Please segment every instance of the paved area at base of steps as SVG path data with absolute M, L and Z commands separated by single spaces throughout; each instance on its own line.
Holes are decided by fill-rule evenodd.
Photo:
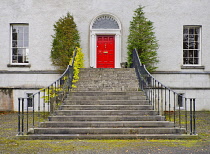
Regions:
M 45 141 L 37 140 L 26 140 L 28 141 L 20 140 L 16 140 L 15 137 L 17 133 L 17 113 L 10 113 L 4 114 L 0 113 L 0 154 L 24 154 L 30 154 L 34 153 L 41 154 L 70 154 L 68 153 L 75 154 L 210 154 L 210 123 L 209 119 L 210 115 L 210 112 L 196 112 L 197 122 L 197 132 L 199 135 L 200 139 L 196 140 L 55 140 L 43 140 Z

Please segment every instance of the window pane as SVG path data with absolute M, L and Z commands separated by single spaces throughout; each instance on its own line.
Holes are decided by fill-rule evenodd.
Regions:
M 23 49 L 18 49 L 18 63 L 23 63 Z
M 24 40 L 27 41 L 30 39 L 27 37 L 29 37 L 28 33 L 24 33 Z
M 194 58 L 189 58 L 189 64 L 194 64 L 193 59 Z
M 17 41 L 12 41 L 12 47 L 17 47 Z
M 23 41 L 21 40 L 19 41 L 18 39 L 17 43 L 17 47 L 23 47 Z
M 188 35 L 184 35 L 183 37 L 183 41 L 186 42 L 188 41 Z
M 201 29 L 197 27 L 196 29 L 195 27 L 195 34 L 200 34 L 200 30 L 198 29 Z
M 18 33 L 23 33 L 23 28 L 24 27 L 20 26 L 18 28 Z
M 13 48 L 12 51 L 12 55 L 17 55 L 18 53 L 17 48 Z
M 20 33 L 16 36 L 18 36 L 17 39 L 19 40 L 23 40 L 23 33 Z
M 21 56 L 23 55 L 23 49 L 18 49 L 18 55 Z
M 23 63 L 23 57 L 22 56 L 18 56 L 18 63 Z
M 29 42 L 28 41 L 24 41 L 24 47 L 28 47 L 29 46 Z
M 188 49 L 188 45 L 189 47 L 188 42 L 184 42 L 183 44 L 183 48 L 186 49 Z
M 29 97 L 33 95 L 33 93 L 27 93 L 27 97 L 28 97 L 27 101 L 28 103 L 28 107 L 33 107 L 32 98 L 33 97 Z
M 18 31 L 18 30 L 17 26 L 13 26 L 12 28 L 12 32 L 15 33 L 19 32 Z
M 189 49 L 195 49 L 195 42 L 189 42 Z
M 199 43 L 197 42 L 195 42 L 195 46 L 194 49 L 199 49 Z
M 17 33 L 13 33 L 12 36 L 12 40 L 17 40 Z
M 189 50 L 189 57 L 193 57 L 193 51 L 191 50 Z
M 189 30 L 189 34 L 194 34 L 194 28 L 190 28 Z
M 179 94 L 181 95 L 178 95 L 178 105 L 179 107 L 183 107 L 183 96 L 182 98 L 183 94 Z
M 18 61 L 17 60 L 17 56 L 12 56 L 12 63 L 17 63 Z
M 184 64 L 188 64 L 188 58 L 184 58 L 183 60 Z
M 183 57 L 188 57 L 188 50 L 184 50 L 183 53 Z
M 194 35 L 195 41 L 199 41 L 199 35 L 195 35 L 195 37 Z
M 188 34 L 188 28 L 184 28 L 183 33 L 184 34 Z
M 200 59 L 196 58 L 194 60 L 194 64 L 198 64 L 199 60 Z
M 29 33 L 29 27 L 28 26 L 24 26 L 24 33 Z
M 29 49 L 25 49 L 25 62 L 28 63 L 29 61 Z
M 198 56 L 198 50 L 194 50 L 194 57 L 197 58 Z

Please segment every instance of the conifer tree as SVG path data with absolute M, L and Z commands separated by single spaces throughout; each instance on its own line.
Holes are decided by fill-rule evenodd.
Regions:
M 139 6 L 134 12 L 133 21 L 130 22 L 130 33 L 128 37 L 128 47 L 127 45 L 128 53 L 128 65 L 130 66 L 132 63 L 132 51 L 136 48 L 140 59 L 143 65 L 144 64 L 145 65 L 149 72 L 151 72 L 158 68 L 153 65 L 158 62 L 157 52 L 158 46 L 157 40 L 156 39 L 154 31 L 153 33 L 154 28 L 153 27 L 153 23 L 147 19 L 144 15 L 143 9 L 144 7 Z
M 62 17 L 54 24 L 54 28 L 55 34 L 52 36 L 53 38 L 51 53 L 51 55 L 50 57 L 52 61 L 52 64 L 56 66 L 60 69 L 62 70 L 66 68 L 68 64 L 70 59 L 73 55 L 73 51 L 74 51 L 76 47 L 80 47 L 80 37 L 77 28 L 76 24 L 75 24 L 73 16 L 68 13 L 67 14 L 67 15 L 63 17 Z

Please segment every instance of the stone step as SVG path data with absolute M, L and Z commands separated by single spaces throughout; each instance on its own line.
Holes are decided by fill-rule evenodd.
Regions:
M 49 121 L 164 121 L 165 119 L 165 117 L 163 116 L 147 115 L 149 116 L 129 115 L 73 115 L 69 116 L 55 115 L 57 116 L 52 116 L 48 117 L 49 119 Z
M 105 89 L 109 90 L 110 89 L 115 89 L 116 92 L 119 88 L 119 91 L 122 91 L 123 89 L 126 90 L 128 89 L 130 91 L 136 91 L 138 90 L 138 86 L 137 83 L 135 87 L 135 84 L 132 83 L 128 85 L 126 84 L 122 85 L 124 84 L 85 84 L 81 83 L 83 84 L 75 84 L 76 87 L 80 89 L 83 88 L 94 88 L 98 90 L 98 92 L 101 88 L 101 90 Z M 97 91 L 95 90 L 93 89 L 93 91 Z
M 67 99 L 72 100 L 145 100 L 146 98 L 146 96 L 138 96 L 132 95 L 134 96 L 130 96 L 122 95 L 124 96 L 116 95 L 109 95 L 105 96 L 68 96 Z
M 143 91 L 139 91 L 125 92 L 120 92 L 122 91 L 116 92 L 109 92 L 93 91 L 89 91 L 87 92 L 72 92 L 68 95 L 71 96 L 105 96 L 109 95 L 107 96 L 114 95 L 121 95 L 119 96 L 123 95 L 127 95 L 132 96 L 132 95 L 139 96 L 143 96 L 145 95 Z
M 132 87 L 130 88 L 134 87 L 138 87 L 138 82 L 130 81 L 131 82 L 120 81 L 116 81 L 110 80 L 109 82 L 107 81 L 102 80 L 104 81 L 92 81 L 82 82 L 78 82 L 75 84 L 77 87 L 82 86 L 99 87 L 111 87 L 109 86 L 114 87 L 123 87 L 121 86 L 128 87 Z
M 100 81 L 107 82 L 105 81 L 110 81 L 115 80 L 113 81 L 130 82 L 138 82 L 138 80 L 135 74 L 134 75 L 120 74 L 111 75 L 110 77 L 110 75 L 98 74 L 94 74 L 90 75 L 86 74 L 82 75 L 80 73 L 80 77 L 78 82 L 84 82 L 93 81 L 91 82 L 96 81 L 94 82 Z
M 116 128 L 100 128 L 90 127 L 92 128 L 86 127 L 87 128 L 80 127 L 82 128 L 36 128 L 33 130 L 35 134 L 181 134 L 185 133 L 185 129 L 175 128 L 167 128 L 163 127 L 153 128 Z
M 61 105 L 59 109 L 62 110 L 152 110 L 153 108 L 153 106 L 149 105 Z
M 31 135 L 19 136 L 20 139 L 27 140 L 61 140 L 80 139 L 100 139 L 98 140 L 105 139 L 125 139 L 123 140 L 130 139 L 151 139 L 172 139 L 174 140 L 179 139 L 183 139 L 188 140 L 186 139 L 194 140 L 198 139 L 198 135 L 177 134 L 176 134 L 29 134 Z
M 86 91 L 84 92 L 91 91 L 101 91 L 108 92 L 123 91 L 137 91 L 140 89 L 137 87 L 124 87 L 126 86 L 118 87 L 96 87 L 92 86 L 94 87 L 87 86 L 79 87 L 77 85 L 77 88 L 73 88 L 72 91 Z
M 47 121 L 49 122 L 44 122 L 40 123 L 40 127 L 45 128 L 52 127 L 50 128 L 59 127 L 111 127 L 115 128 L 130 127 L 139 127 L 137 128 L 144 127 L 148 128 L 151 127 L 172 127 L 175 125 L 171 122 L 165 121 Z
M 136 71 L 135 70 L 134 68 L 96 68 L 98 69 L 92 68 L 81 68 L 80 71 L 81 74 L 89 74 L 91 75 L 95 73 L 107 74 L 105 73 L 110 74 L 117 74 L 115 73 L 121 74 L 119 73 L 124 74 L 130 73 L 131 74 L 132 74 Z
M 70 99 L 68 100 L 66 99 L 63 104 L 68 105 L 149 105 L 149 101 L 147 100 L 70 100 Z
M 151 110 L 56 110 L 55 113 L 55 115 L 66 115 L 64 116 L 73 115 L 146 115 L 144 116 L 151 115 L 157 115 L 157 111 Z

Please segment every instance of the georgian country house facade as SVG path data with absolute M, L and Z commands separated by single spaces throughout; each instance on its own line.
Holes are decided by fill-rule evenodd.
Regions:
M 52 64 L 50 59 L 50 55 L 53 31 L 53 26 L 59 18 L 65 16 L 67 12 L 73 15 L 76 24 L 81 38 L 81 45 L 85 58 L 85 67 L 88 68 L 92 67 L 97 68 L 104 64 L 109 68 L 120 68 L 122 62 L 127 62 L 127 38 L 129 34 L 129 27 L 135 10 L 139 5 L 144 6 L 145 16 L 154 23 L 154 31 L 158 41 L 159 46 L 158 53 L 159 62 L 157 65 L 157 69 L 152 75 L 157 78 L 160 82 L 186 97 L 196 98 L 196 110 L 210 110 L 210 19 L 210 0 L 159 0 L 108 0 L 104 1 L 100 0 L 1 0 L 0 3 L 0 102 L 0 111 L 17 111 L 18 105 L 18 97 L 27 97 L 41 88 L 47 86 L 52 82 L 57 79 L 60 75 Z M 101 58 L 96 49 L 104 42 L 113 50 L 109 56 L 113 61 L 106 64 L 97 60 Z

